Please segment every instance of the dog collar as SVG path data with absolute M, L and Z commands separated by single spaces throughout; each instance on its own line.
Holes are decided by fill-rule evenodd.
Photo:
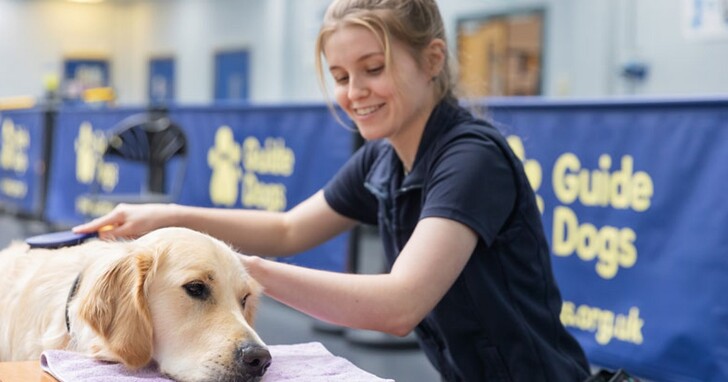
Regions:
M 65 308 L 65 323 L 68 331 L 70 334 L 70 328 L 69 307 L 70 303 L 77 293 L 81 278 L 80 272 L 79 275 L 75 279 L 72 285 L 68 295 Z

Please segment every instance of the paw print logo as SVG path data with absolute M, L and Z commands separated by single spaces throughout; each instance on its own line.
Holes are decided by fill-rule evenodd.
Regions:
M 94 131 L 91 123 L 85 121 L 80 125 L 78 135 L 74 143 L 74 147 L 76 154 L 76 178 L 79 183 L 88 184 L 97 181 L 105 191 L 112 191 L 118 183 L 119 175 L 118 165 L 113 163 L 106 163 L 100 159 L 106 149 L 107 143 L 103 132 L 99 131 Z
M 16 126 L 14 122 L 10 118 L 3 120 L 2 127 L 2 140 L 0 140 L 0 165 L 4 169 L 14 171 L 19 174 L 23 174 L 27 171 L 29 163 L 27 152 L 30 143 L 30 139 L 28 131 L 19 125 Z
M 509 145 L 518 158 L 522 161 L 526 175 L 532 188 L 536 194 L 536 201 L 540 212 L 543 213 L 544 209 L 544 202 L 542 197 L 538 195 L 538 191 L 542 183 L 542 169 L 540 164 L 536 160 L 530 159 L 526 159 L 526 155 L 524 146 L 520 137 L 513 135 L 507 137 L 507 141 Z
M 76 151 L 76 177 L 79 182 L 85 184 L 89 184 L 94 180 L 96 159 L 96 150 L 94 149 L 95 135 L 92 126 L 89 122 L 84 122 L 80 125 L 78 136 L 74 143 L 75 153 Z
M 221 126 L 216 132 L 214 146 L 208 152 L 207 162 L 212 171 L 209 189 L 210 197 L 213 204 L 227 206 L 233 206 L 238 198 L 238 186 L 243 174 L 240 166 L 242 154 L 242 150 L 239 144 L 235 142 L 232 129 L 227 126 Z

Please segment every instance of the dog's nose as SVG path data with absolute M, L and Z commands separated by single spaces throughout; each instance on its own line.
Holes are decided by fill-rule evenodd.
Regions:
M 271 355 L 267 348 L 258 344 L 244 343 L 239 347 L 238 351 L 240 355 L 238 361 L 243 369 L 245 374 L 253 376 L 262 376 L 266 371 L 270 365 L 271 361 Z

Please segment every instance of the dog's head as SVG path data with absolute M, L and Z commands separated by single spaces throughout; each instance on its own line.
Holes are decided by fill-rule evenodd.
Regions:
M 123 363 L 135 369 L 155 360 L 162 372 L 179 381 L 257 381 L 270 364 L 270 355 L 264 344 L 252 328 L 254 316 L 261 288 L 247 273 L 238 254 L 225 244 L 207 235 L 183 228 L 163 228 L 124 245 L 128 254 L 83 273 L 76 310 L 80 325 L 72 322 L 72 331 L 78 329 L 79 342 L 91 338 L 91 350 L 97 357 Z

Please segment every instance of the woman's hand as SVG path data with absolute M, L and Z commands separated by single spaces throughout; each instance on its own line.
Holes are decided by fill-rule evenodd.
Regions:
M 325 321 L 349 327 L 380 331 L 399 336 L 405 336 L 431 312 L 455 282 L 469 260 L 478 240 L 477 234 L 466 225 L 450 219 L 428 216 L 420 221 L 410 239 L 398 257 L 390 273 L 370 274 L 354 274 L 333 272 L 303 267 L 253 256 L 243 256 L 242 261 L 249 274 L 262 285 L 267 295 L 298 310 Z
M 103 239 L 124 238 L 135 238 L 153 230 L 169 225 L 173 225 L 173 218 L 175 215 L 175 211 L 179 206 L 172 204 L 119 204 L 109 213 L 84 224 L 73 227 L 73 231 L 78 233 L 99 232 L 99 236 Z

